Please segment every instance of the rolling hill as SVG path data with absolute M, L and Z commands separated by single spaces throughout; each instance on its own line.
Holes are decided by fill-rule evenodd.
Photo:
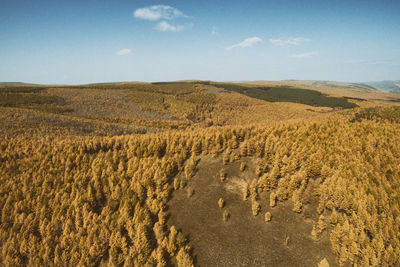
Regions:
M 400 80 L 395 80 L 391 81 L 384 81 L 372 82 L 368 82 L 367 84 L 375 87 L 382 91 L 397 93 L 400 93 Z
M 399 266 L 400 260 L 400 96 L 364 88 L 350 88 L 329 83 L 312 81 L 301 84 L 297 81 L 226 83 L 207 81 L 179 81 L 175 82 L 141 83 L 135 82 L 91 84 L 76 86 L 11 86 L 0 88 L 0 266 L 315 266 Z

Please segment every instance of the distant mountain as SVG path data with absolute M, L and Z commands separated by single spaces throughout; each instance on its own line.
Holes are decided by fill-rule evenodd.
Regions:
M 396 93 L 400 93 L 400 80 L 386 80 L 386 81 L 368 82 L 364 84 L 366 84 L 374 87 L 378 89 L 378 90 Z
M 256 84 L 260 83 L 271 84 L 276 84 L 278 83 L 282 85 L 297 86 L 301 85 L 305 86 L 314 87 L 325 87 L 344 88 L 373 91 L 380 91 L 396 93 L 400 93 L 400 80 L 390 80 L 382 81 L 353 83 L 332 81 L 318 80 L 283 80 L 281 81 L 240 81 L 243 83 Z M 15 87 L 38 87 L 57 86 L 61 85 L 38 84 L 19 82 L 0 82 L 0 88 Z M 124 85 L 133 83 L 135 84 L 143 82 L 112 82 L 110 83 L 102 83 L 84 84 L 87 86 L 91 86 Z M 178 81 L 181 82 L 194 82 L 187 80 L 185 81 Z
M 378 90 L 374 87 L 364 83 L 348 83 L 344 82 L 328 81 L 316 81 L 311 84 L 314 86 L 320 86 L 337 87 L 344 88 L 357 89 L 373 91 L 374 91 Z
M 279 83 L 293 86 L 300 85 L 314 87 L 325 87 L 342 88 L 346 88 L 359 90 L 378 91 L 397 93 L 400 93 L 400 80 L 391 80 L 371 82 L 361 82 L 357 83 L 343 82 L 332 81 L 318 80 L 284 80 Z
M 281 83 L 279 84 L 294 86 L 320 87 L 346 88 L 350 89 L 363 90 L 373 91 L 377 91 L 378 89 L 370 85 L 363 83 L 358 83 L 340 82 L 336 81 L 316 80 L 283 80 L 278 82 Z M 253 81 L 255 82 L 250 82 L 253 83 L 259 83 L 263 81 Z M 271 82 L 265 81 L 265 83 L 278 83 L 276 82 Z
M 29 87 L 36 86 L 40 86 L 42 87 L 47 85 L 35 84 L 31 83 L 17 82 L 0 82 L 0 88 L 13 87 Z

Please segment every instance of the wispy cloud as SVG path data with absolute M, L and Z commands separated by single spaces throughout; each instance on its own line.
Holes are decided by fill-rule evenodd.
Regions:
M 217 27 L 213 26 L 211 31 L 211 35 L 214 36 L 218 36 L 219 34 Z
M 312 52 L 307 52 L 298 54 L 294 54 L 290 56 L 292 57 L 295 58 L 312 58 L 314 56 L 318 55 L 318 51 L 310 51 Z
M 367 65 L 371 65 L 380 66 L 378 65 L 387 66 L 398 66 L 399 64 L 391 60 L 349 60 L 344 62 L 346 64 L 352 64 Z
M 290 38 L 284 39 L 280 38 L 276 39 L 269 39 L 269 41 L 272 45 L 279 46 L 296 45 L 298 45 L 305 42 L 311 41 L 310 39 L 302 37 L 297 37 L 295 38 Z
M 141 19 L 155 21 L 162 19 L 167 20 L 169 20 L 181 17 L 188 17 L 182 12 L 176 8 L 170 6 L 164 5 L 155 5 L 151 6 L 137 9 L 133 12 L 134 17 Z
M 123 49 L 122 49 L 116 52 L 116 54 L 120 56 L 132 54 L 132 53 L 131 49 L 125 48 Z
M 178 32 L 183 30 L 184 28 L 184 26 L 182 25 L 175 25 L 177 26 L 172 25 L 165 21 L 161 21 L 153 28 L 155 29 L 164 32 L 170 31 L 173 32 Z
M 230 50 L 236 48 L 240 48 L 251 47 L 256 44 L 264 42 L 263 41 L 261 38 L 257 37 L 250 37 L 252 38 L 248 38 L 239 43 L 226 47 L 226 50 Z

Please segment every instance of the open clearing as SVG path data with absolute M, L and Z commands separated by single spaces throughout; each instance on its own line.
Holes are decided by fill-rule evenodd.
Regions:
M 261 211 L 258 216 L 252 216 L 251 211 L 251 200 L 243 201 L 242 196 L 244 182 L 252 180 L 255 176 L 255 172 L 251 157 L 243 160 L 248 164 L 244 173 L 239 170 L 240 165 L 239 161 L 223 166 L 220 158 L 206 156 L 201 159 L 197 167 L 198 171 L 185 188 L 175 191 L 172 199 L 169 203 L 170 215 L 169 224 L 181 229 L 184 235 L 187 235 L 193 250 L 195 262 L 198 266 L 317 266 L 322 259 L 326 258 L 331 266 L 338 266 L 330 247 L 329 238 L 325 233 L 318 242 L 313 241 L 310 235 L 314 218 L 305 218 L 304 214 L 298 214 L 292 211 L 291 201 L 279 202 L 276 207 L 270 208 L 265 191 L 261 196 Z M 226 181 L 221 182 L 219 178 L 219 172 L 223 167 L 227 173 Z M 268 211 L 272 212 L 272 220 L 268 223 L 264 221 L 264 214 Z M 221 196 L 225 201 L 225 205 L 221 210 L 217 203 Z M 226 209 L 231 214 L 227 221 L 223 221 L 223 213 Z M 190 198 L 187 193 L 188 188 L 194 189 L 194 193 Z

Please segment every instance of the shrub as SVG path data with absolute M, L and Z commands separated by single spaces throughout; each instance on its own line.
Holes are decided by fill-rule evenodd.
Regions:
M 187 164 L 184 169 L 185 176 L 188 180 L 189 179 L 194 176 L 195 170 L 195 166 L 191 164 Z
M 244 172 L 243 171 L 246 169 L 246 165 L 243 161 L 240 166 L 240 171 Z
M 322 213 L 319 217 L 317 229 L 318 233 L 320 233 L 324 231 L 326 227 L 325 218 L 325 217 Z
M 275 207 L 276 205 L 276 194 L 275 192 L 271 192 L 270 195 L 270 205 L 271 207 Z
M 229 154 L 225 153 L 222 160 L 223 161 L 223 165 L 227 165 L 229 163 L 230 159 L 230 158 Z
M 220 172 L 219 176 L 222 183 L 224 181 L 227 175 L 227 174 L 224 169 L 221 169 Z
M 243 200 L 245 200 L 245 202 L 248 198 L 250 194 L 249 185 L 248 183 L 245 183 L 243 190 Z
M 260 211 L 261 207 L 260 205 L 257 201 L 253 199 L 252 206 L 252 214 L 255 216 L 257 216 Z
M 267 222 L 271 221 L 272 216 L 270 212 L 266 212 L 265 215 L 265 221 Z
M 190 187 L 188 187 L 187 190 L 187 196 L 189 199 L 192 195 L 193 197 L 194 191 L 194 189 Z
M 187 183 L 185 179 L 181 179 L 180 182 L 180 188 L 184 188 L 185 187 Z
M 250 195 L 252 199 L 257 199 L 258 197 L 258 190 L 257 192 L 258 185 L 258 181 L 255 177 L 255 179 L 253 179 L 251 183 L 249 188 L 250 192 Z
M 224 210 L 223 215 L 223 221 L 226 221 L 224 222 L 228 221 L 228 220 L 230 217 L 230 213 L 226 210 Z
M 301 213 L 303 206 L 302 202 L 300 198 L 299 192 L 296 190 L 293 195 L 292 197 L 293 205 L 294 205 L 292 210 L 298 213 Z
M 222 197 L 218 200 L 218 206 L 221 208 L 223 208 L 225 204 L 225 202 Z
M 178 178 L 174 178 L 173 186 L 175 190 L 178 190 L 180 186 L 179 179 Z
M 313 240 L 316 241 L 318 240 L 318 233 L 316 225 L 313 225 L 312 232 L 311 230 L 311 235 Z

